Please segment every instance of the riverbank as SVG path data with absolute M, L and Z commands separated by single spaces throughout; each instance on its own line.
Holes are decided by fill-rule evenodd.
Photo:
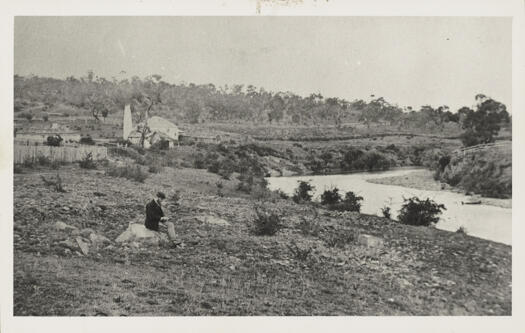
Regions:
M 380 177 L 366 180 L 369 182 L 377 184 L 401 186 L 406 187 L 423 190 L 434 191 L 448 191 L 458 193 L 464 193 L 464 191 L 452 187 L 446 184 L 434 180 L 432 171 L 424 169 L 415 170 L 408 175 L 404 175 L 391 177 Z M 512 199 L 502 199 L 481 197 L 480 199 L 482 204 L 504 208 L 512 209 Z
M 106 175 L 103 169 L 89 170 L 67 165 L 58 170 L 44 169 L 26 170 L 14 176 L 14 314 L 42 316 L 107 316 L 254 315 L 508 315 L 512 314 L 511 259 L 512 247 L 463 234 L 435 229 L 402 225 L 380 217 L 355 213 L 339 213 L 296 203 L 274 196 L 257 200 L 237 189 L 239 182 L 236 178 L 226 179 L 201 169 L 167 167 L 149 175 L 142 183 Z M 165 209 L 176 225 L 176 231 L 184 246 L 179 248 L 135 242 L 122 245 L 114 241 L 127 227 L 130 221 L 143 219 L 144 204 L 157 189 L 168 193 Z M 283 226 L 274 236 L 257 236 L 253 234 L 256 203 L 279 215 Z M 41 176 L 54 177 L 59 171 L 65 193 L 56 191 L 43 183 Z M 368 246 L 358 241 L 361 235 L 376 236 L 381 244 Z M 76 244 L 78 238 L 90 249 L 84 253 Z M 109 241 L 100 243 L 91 234 L 107 237 Z M 176 190 L 181 198 L 175 206 L 172 195 Z M 64 222 L 72 228 L 63 229 L 57 227 L 57 222 Z M 318 227 L 307 230 L 304 220 Z

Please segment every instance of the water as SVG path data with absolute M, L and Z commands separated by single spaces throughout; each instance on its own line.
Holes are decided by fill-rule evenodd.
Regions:
M 400 169 L 385 172 L 361 173 L 342 175 L 312 176 L 282 177 L 271 177 L 267 178 L 271 190 L 279 189 L 290 195 L 294 192 L 299 180 L 307 180 L 317 188 L 314 194 L 314 199 L 318 198 L 324 190 L 337 186 L 342 194 L 347 191 L 351 191 L 363 197 L 361 212 L 382 216 L 381 209 L 386 206 L 391 207 L 392 217 L 396 218 L 403 201 L 403 197 L 407 198 L 415 196 L 422 200 L 429 198 L 440 204 L 444 204 L 446 208 L 436 226 L 440 229 L 454 231 L 461 227 L 465 228 L 468 234 L 474 236 L 510 245 L 512 241 L 512 220 L 511 209 L 485 205 L 462 205 L 461 201 L 467 201 L 469 197 L 462 194 L 446 191 L 432 191 L 409 188 L 400 186 L 376 184 L 367 182 L 367 179 L 407 175 L 415 170 Z

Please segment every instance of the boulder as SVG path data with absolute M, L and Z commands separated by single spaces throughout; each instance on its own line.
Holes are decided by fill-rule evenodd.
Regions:
M 76 241 L 79 247 L 84 255 L 88 255 L 89 251 L 89 245 L 88 243 L 83 241 L 81 237 L 76 237 Z
M 384 244 L 383 239 L 380 238 L 375 236 L 365 234 L 361 234 L 358 238 L 358 244 L 368 247 L 377 248 L 383 247 Z
M 54 226 L 55 226 L 56 229 L 61 230 L 74 230 L 78 228 L 71 226 L 63 222 L 59 221 L 57 221 Z
M 111 240 L 104 236 L 96 234 L 97 233 L 91 233 L 89 236 L 91 242 L 94 243 L 106 244 L 111 243 Z
M 135 241 L 144 241 L 157 244 L 162 241 L 168 241 L 167 235 L 159 232 L 154 231 L 147 229 L 143 224 L 130 223 L 126 231 L 117 237 L 116 242 L 121 243 Z
M 201 216 L 195 216 L 195 220 L 196 219 L 201 222 L 206 223 L 223 226 L 229 226 L 230 224 L 229 222 L 221 218 L 216 217 L 211 215 L 203 215 Z

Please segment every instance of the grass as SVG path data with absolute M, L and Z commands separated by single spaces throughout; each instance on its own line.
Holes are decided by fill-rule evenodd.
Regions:
M 139 165 L 130 165 L 120 166 L 110 165 L 106 170 L 106 175 L 114 177 L 120 177 L 143 183 L 146 178 L 148 178 L 148 173 L 144 172 Z
M 291 200 L 265 200 L 261 221 L 276 221 L 272 214 L 278 215 L 280 228 L 270 236 L 261 237 L 254 234 L 254 198 L 235 189 L 239 181 L 234 177 L 226 179 L 205 170 L 165 168 L 162 173 L 127 183 L 120 178 L 137 170 L 146 175 L 139 165 L 129 165 L 118 168 L 112 164 L 108 170 L 114 170 L 116 177 L 100 177 L 74 166 L 60 171 L 69 193 L 56 192 L 51 188 L 36 188 L 43 170 L 31 169 L 14 177 L 14 314 L 18 316 L 140 315 L 159 316 L 204 315 L 510 315 L 512 310 L 511 265 L 511 247 L 473 237 L 431 228 L 418 228 L 389 222 L 384 218 L 347 212 L 341 213 L 310 205 L 297 205 Z M 185 247 L 176 249 L 146 245 L 125 247 L 114 244 L 97 247 L 91 243 L 89 255 L 81 256 L 58 245 L 62 240 L 72 238 L 70 231 L 59 231 L 51 226 L 60 220 L 81 229 L 87 227 L 113 240 L 126 229 L 129 222 L 144 219 L 144 204 L 150 199 L 153 189 L 168 194 L 165 209 L 175 223 L 175 231 Z M 384 247 L 380 250 L 359 245 L 356 239 L 361 233 L 383 238 Z M 212 215 L 228 220 L 230 226 L 221 226 L 199 221 L 195 216 Z M 96 191 L 105 196 L 93 196 Z M 218 187 L 223 195 L 216 195 Z

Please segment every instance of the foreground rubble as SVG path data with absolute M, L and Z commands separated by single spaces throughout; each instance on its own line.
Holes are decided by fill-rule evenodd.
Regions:
M 301 218 L 312 218 L 311 207 L 295 204 L 290 200 L 274 199 L 263 204 L 281 213 L 284 226 L 275 236 L 255 236 L 252 231 L 254 200 L 235 192 L 235 180 L 225 180 L 203 170 L 166 168 L 160 173 L 152 175 L 143 183 L 105 176 L 101 171 L 89 171 L 70 166 L 59 170 L 66 193 L 57 192 L 43 184 L 40 175 L 54 175 L 57 171 L 45 170 L 16 174 L 14 182 L 14 315 L 101 315 L 105 316 L 130 315 L 505 315 L 511 315 L 511 247 L 465 235 L 428 228 L 405 226 L 374 216 L 318 210 L 318 230 L 308 233 L 300 228 Z M 168 199 L 165 209 L 171 217 L 183 246 L 173 247 L 161 241 L 146 241 L 135 236 L 118 243 L 117 238 L 128 230 L 130 223 L 143 224 L 144 205 L 158 189 L 170 194 L 178 190 L 182 199 L 176 203 Z M 215 195 L 219 180 L 223 184 L 221 196 Z

